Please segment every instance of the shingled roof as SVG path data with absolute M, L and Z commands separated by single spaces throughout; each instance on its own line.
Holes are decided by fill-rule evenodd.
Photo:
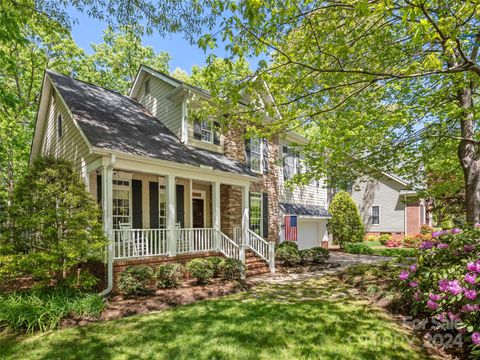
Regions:
M 284 203 L 280 203 L 279 205 L 282 212 L 286 215 L 308 216 L 313 217 L 332 217 L 325 208 L 320 206 L 310 206 L 295 204 Z
M 257 176 L 250 169 L 240 162 L 228 158 L 222 154 L 185 145 L 163 124 L 138 102 L 131 98 L 110 90 L 47 70 L 48 75 L 66 103 L 76 121 L 92 146 L 98 148 L 120 152 L 195 166 L 207 166 L 220 171 L 242 175 Z

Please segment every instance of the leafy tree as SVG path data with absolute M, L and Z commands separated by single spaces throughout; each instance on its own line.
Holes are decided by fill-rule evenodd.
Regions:
M 143 28 L 130 26 L 128 27 L 123 27 L 118 31 L 114 31 L 113 27 L 109 27 L 104 31 L 103 38 L 104 43 L 96 44 L 92 44 L 93 54 L 87 58 L 77 75 L 81 79 L 109 89 L 112 89 L 124 94 L 127 94 L 141 64 L 149 66 L 157 70 L 168 73 L 168 63 L 171 57 L 165 52 L 156 53 L 152 47 L 142 45 L 142 38 Z
M 332 216 L 328 223 L 328 227 L 333 237 L 334 241 L 342 246 L 346 243 L 362 242 L 364 234 L 364 226 L 361 219 L 358 208 L 348 193 L 344 191 L 339 191 L 334 197 L 329 208 L 329 211 Z
M 84 184 L 70 162 L 47 157 L 37 159 L 25 177 L 20 180 L 15 189 L 13 201 L 10 213 L 13 224 L 11 232 L 7 238 L 11 243 L 14 254 L 26 254 L 18 258 L 18 265 L 26 272 L 48 280 L 53 272 L 58 282 L 62 282 L 70 270 L 77 265 L 88 260 L 101 258 L 103 249 L 106 244 L 106 240 L 103 230 L 100 210 L 86 189 Z
M 230 110 L 238 113 L 230 118 L 241 121 L 264 110 L 270 115 L 278 111 L 282 114 L 262 130 L 270 133 L 300 129 L 311 137 L 309 165 L 314 177 L 329 175 L 331 185 L 347 176 L 354 179 L 371 173 L 372 169 L 397 173 L 418 182 L 424 175 L 425 159 L 419 152 L 435 157 L 443 152 L 443 141 L 456 140 L 456 161 L 461 166 L 464 183 L 466 216 L 469 223 L 480 222 L 480 162 L 476 115 L 480 69 L 479 49 L 480 41 L 478 4 L 474 2 L 439 2 L 434 0 L 399 2 L 385 1 L 300 1 L 272 2 L 250 1 L 212 1 L 204 2 L 198 18 L 209 12 L 219 15 L 220 30 L 208 31 L 198 39 L 198 45 L 207 50 L 219 46 L 220 41 L 225 42 L 232 59 L 253 57 L 261 59 L 256 74 L 267 82 L 277 102 L 254 103 L 242 108 L 230 104 Z M 232 103 L 240 102 L 241 94 L 254 93 L 248 90 L 255 82 L 232 83 L 222 95 Z

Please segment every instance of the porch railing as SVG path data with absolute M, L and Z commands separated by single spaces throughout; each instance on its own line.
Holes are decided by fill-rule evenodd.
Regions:
M 165 255 L 168 255 L 168 229 L 123 229 L 119 230 L 113 230 L 114 242 L 114 259 L 120 259 Z
M 221 231 L 217 230 L 217 235 L 219 238 L 219 250 L 226 256 L 237 260 L 241 260 L 244 261 L 244 251 L 242 255 L 240 245 L 235 242 L 223 233 Z
M 269 264 L 270 271 L 273 273 L 275 272 L 275 255 L 274 251 L 275 243 L 273 242 L 268 242 L 260 236 L 251 230 L 249 228 L 247 231 L 247 237 L 245 243 L 249 249 L 250 249 Z
M 185 253 L 204 252 L 213 251 L 217 250 L 217 246 L 215 240 L 216 229 L 210 228 L 183 228 L 176 230 L 178 231 L 178 235 L 176 243 L 176 252 L 179 254 Z

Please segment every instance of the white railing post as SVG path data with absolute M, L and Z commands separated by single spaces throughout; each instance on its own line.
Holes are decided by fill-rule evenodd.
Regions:
M 248 241 L 249 219 L 249 211 L 250 213 L 249 204 L 249 185 L 247 185 L 242 187 L 242 204 L 243 202 L 242 209 L 242 238 L 241 243 L 245 245 L 248 245 Z
M 246 264 L 246 260 L 245 253 L 246 245 L 244 244 L 240 244 L 239 247 L 239 260 L 244 264 Z M 245 279 L 246 276 L 245 272 L 243 272 L 241 278 L 244 279 Z
M 212 182 L 212 212 L 213 228 L 220 231 L 221 226 L 221 222 L 220 193 L 220 182 Z M 214 246 L 215 250 L 219 250 L 220 246 L 219 241 L 220 239 L 216 230 L 213 232 Z
M 269 257 L 268 255 L 269 261 L 269 265 L 270 271 L 271 273 L 275 273 L 275 242 L 272 241 L 268 243 L 269 246 L 268 251 Z
M 168 230 L 167 239 L 167 247 L 169 256 L 176 256 L 177 241 L 177 237 L 178 237 L 175 224 L 176 215 L 175 192 L 175 176 L 167 175 L 165 178 L 166 187 L 167 207 L 167 226 Z

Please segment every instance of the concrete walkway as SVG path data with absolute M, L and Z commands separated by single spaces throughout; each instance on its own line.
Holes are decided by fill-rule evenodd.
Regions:
M 330 252 L 330 259 L 326 262 L 332 264 L 338 264 L 341 266 L 334 267 L 306 273 L 300 273 L 284 274 L 282 273 L 268 274 L 250 279 L 255 281 L 273 284 L 280 284 L 290 282 L 299 282 L 314 278 L 318 278 L 325 275 L 337 273 L 352 265 L 359 264 L 374 264 L 383 261 L 387 261 L 391 259 L 390 257 L 376 256 L 355 254 L 351 254 L 336 252 Z

